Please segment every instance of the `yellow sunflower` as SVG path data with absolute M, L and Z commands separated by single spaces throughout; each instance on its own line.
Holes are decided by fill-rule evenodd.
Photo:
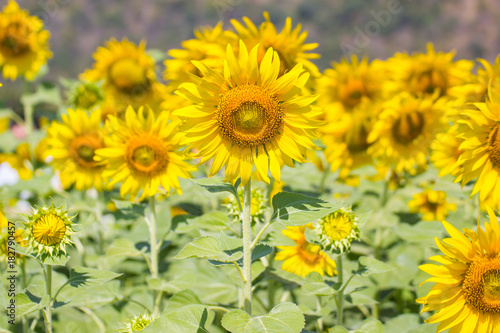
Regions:
M 398 53 L 387 61 L 387 68 L 391 77 L 387 84 L 386 91 L 389 96 L 401 91 L 405 91 L 415 95 L 433 95 L 437 93 L 441 96 L 447 96 L 450 88 L 467 83 L 471 80 L 471 70 L 474 65 L 473 61 L 467 60 L 463 60 L 453 61 L 454 56 L 454 52 L 445 53 L 441 52 L 435 52 L 434 47 L 432 43 L 427 43 L 427 53 L 414 53 L 411 56 L 405 53 Z
M 0 213 L 0 262 L 5 262 L 9 261 L 18 260 L 24 256 L 17 252 L 16 251 L 14 259 L 9 255 L 13 252 L 9 249 L 14 249 L 15 251 L 15 246 L 18 245 L 22 247 L 26 246 L 26 242 L 24 239 L 24 231 L 14 225 L 11 225 L 1 210 Z
M 340 254 L 349 250 L 352 242 L 360 237 L 359 221 L 357 216 L 352 211 L 352 209 L 342 208 L 325 216 L 314 223 L 315 227 L 314 229 L 319 237 L 324 249 Z
M 301 91 L 309 76 L 299 64 L 285 74 L 278 78 L 280 59 L 277 53 L 269 48 L 259 67 L 257 60 L 258 46 L 254 47 L 249 54 L 244 44 L 240 40 L 240 49 L 238 59 L 234 54 L 229 44 L 223 72 L 216 71 L 199 62 L 193 62 L 203 74 L 203 78 L 192 76 L 194 82 L 180 85 L 178 93 L 196 104 L 175 111 L 174 114 L 185 120 L 185 124 L 180 128 L 186 133 L 186 141 L 191 143 L 189 148 L 197 148 L 202 159 L 201 163 L 214 158 L 209 174 L 211 178 L 225 165 L 225 179 L 234 183 L 241 175 L 241 184 L 245 185 L 250 179 L 254 163 L 264 182 L 269 183 L 268 170 L 277 181 L 280 181 L 280 168 L 285 164 L 293 168 L 294 161 L 305 162 L 306 149 L 317 149 L 311 140 L 316 137 L 315 131 L 322 123 L 316 119 L 322 113 L 321 109 L 310 106 L 317 96 L 302 97 Z
M 296 244 L 296 246 L 278 246 L 277 248 L 282 250 L 275 255 L 275 260 L 283 260 L 282 269 L 297 275 L 304 277 L 313 272 L 317 272 L 322 275 L 326 274 L 332 276 L 337 274 L 336 267 L 336 263 L 324 252 L 320 250 L 320 246 L 309 243 L 307 241 L 304 234 L 306 228 L 313 229 L 312 223 L 306 226 L 292 227 L 288 227 L 282 231 L 283 234 L 293 240 Z
M 199 76 L 201 74 L 197 68 L 193 65 L 192 60 L 200 61 L 210 68 L 222 69 L 227 44 L 231 43 L 232 45 L 237 46 L 237 37 L 232 31 L 222 30 L 223 23 L 219 22 L 215 27 L 201 27 L 194 31 L 195 38 L 182 42 L 182 49 L 171 49 L 168 53 L 172 58 L 164 61 L 165 66 L 164 79 L 170 81 L 168 86 L 178 87 L 181 83 L 190 81 L 188 73 L 194 74 Z
M 151 56 L 147 55 L 145 49 L 147 44 L 143 41 L 138 46 L 126 39 L 119 41 L 112 39 L 106 43 L 105 47 L 99 47 L 94 54 L 95 63 L 93 68 L 88 70 L 82 75 L 82 79 L 92 82 L 104 80 L 103 87 L 105 93 L 111 95 L 114 102 L 124 110 L 130 105 L 136 108 L 146 105 L 156 110 L 161 103 L 167 88 L 162 84 L 156 80 L 155 67 L 155 61 Z
M 455 124 L 449 128 L 446 132 L 436 134 L 436 138 L 431 145 L 432 154 L 431 152 L 430 160 L 436 168 L 439 168 L 439 177 L 449 174 L 456 177 L 460 172 L 460 167 L 456 165 L 463 150 L 459 148 L 463 140 L 458 137 L 459 133 L 459 125 Z
M 455 211 L 457 207 L 455 204 L 448 203 L 446 199 L 447 197 L 446 193 L 442 191 L 436 191 L 428 189 L 420 193 L 414 194 L 413 199 L 408 202 L 408 205 L 411 213 L 419 213 L 423 214 L 422 220 L 427 221 L 432 221 L 436 220 L 441 221 L 445 219 L 449 213 L 449 211 Z
M 17 171 L 21 180 L 30 180 L 33 176 L 33 166 L 31 163 L 31 152 L 30 147 L 28 143 L 25 142 L 18 145 L 16 149 L 15 153 L 0 153 L 0 163 L 6 162 L 10 164 L 11 167 Z
M 415 97 L 407 93 L 400 93 L 383 105 L 383 109 L 371 132 L 368 136 L 368 142 L 373 144 L 367 151 L 383 166 L 389 166 L 397 173 L 408 172 L 412 174 L 426 168 L 430 145 L 436 133 L 440 131 L 445 125 L 443 116 L 447 105 L 446 100 L 434 97 Z
M 283 28 L 279 34 L 271 20 L 267 11 L 263 13 L 265 21 L 257 28 L 253 22 L 247 17 L 242 17 L 246 27 L 233 18 L 231 22 L 235 29 L 239 37 L 245 44 L 247 49 L 251 49 L 259 45 L 257 54 L 259 64 L 270 47 L 279 54 L 280 62 L 279 77 L 289 71 L 298 64 L 303 64 L 304 68 L 313 76 L 319 76 L 320 74 L 317 67 L 309 60 L 319 58 L 320 54 L 307 52 L 317 48 L 318 43 L 305 43 L 307 36 L 307 31 L 301 32 L 301 24 L 298 24 L 292 31 L 292 21 L 290 17 L 287 17 Z
M 462 233 L 450 224 L 442 221 L 451 238 L 446 238 L 442 241 L 435 237 L 436 244 L 444 255 L 436 255 L 429 259 L 440 264 L 426 264 L 418 267 L 423 271 L 433 276 L 422 283 L 431 282 L 436 283 L 427 295 L 416 300 L 419 303 L 423 304 L 422 312 L 438 310 L 433 316 L 426 320 L 427 324 L 440 322 L 436 332 L 441 332 L 448 329 L 450 333 L 469 332 L 482 332 L 487 333 L 500 331 L 500 293 L 499 289 L 500 273 L 500 229 L 497 218 L 493 211 L 489 210 L 490 223 L 486 222 L 484 231 L 478 224 L 476 232 L 465 228 Z
M 154 321 L 156 318 L 153 316 L 149 314 L 146 314 L 137 316 L 127 322 L 122 324 L 121 328 L 118 331 L 118 333 L 135 333 L 141 331 Z
M 105 147 L 101 125 L 101 116 L 99 111 L 94 112 L 89 117 L 83 110 L 75 110 L 69 109 L 68 114 L 62 116 L 62 123 L 53 121 L 47 132 L 47 149 L 44 154 L 53 158 L 51 163 L 54 168 L 60 172 L 61 183 L 66 189 L 74 185 L 77 190 L 85 190 L 95 187 L 99 192 L 106 188 L 102 175 L 105 165 L 94 160 L 96 150 Z
M 29 80 L 33 80 L 40 69 L 52 55 L 49 49 L 48 41 L 51 34 L 47 30 L 43 30 L 43 21 L 35 16 L 29 16 L 28 12 L 21 9 L 15 1 L 11 0 L 3 9 L 0 15 L 0 66 L 2 69 L 2 74 L 4 78 L 14 80 L 20 75 L 25 77 Z
M 137 113 L 130 106 L 125 113 L 125 120 L 121 120 L 114 116 L 110 116 L 107 124 L 111 133 L 110 137 L 105 137 L 106 148 L 97 149 L 95 161 L 107 161 L 109 165 L 103 173 L 103 177 L 109 178 L 111 186 L 121 182 L 120 193 L 122 197 L 129 195 L 132 201 L 142 190 L 139 200 L 153 196 L 158 192 L 160 184 L 169 193 L 171 187 L 178 192 L 182 193 L 178 178 L 191 178 L 190 172 L 195 171 L 195 167 L 184 161 L 187 157 L 183 152 L 178 151 L 182 146 L 180 142 L 182 137 L 177 132 L 178 122 L 168 122 L 169 118 L 166 112 L 161 113 L 156 120 L 153 112 L 149 109 L 144 113 L 142 106 Z

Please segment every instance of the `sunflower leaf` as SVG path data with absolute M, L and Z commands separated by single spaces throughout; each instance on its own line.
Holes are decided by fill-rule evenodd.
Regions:
M 353 274 L 361 276 L 368 276 L 372 274 L 384 273 L 395 269 L 395 268 L 380 261 L 374 258 L 363 256 L 358 259 L 358 269 L 352 272 Z
M 306 293 L 310 295 L 325 296 L 331 296 L 335 294 L 335 292 L 333 288 L 325 283 L 322 276 L 316 272 L 312 272 L 306 276 L 304 281 L 303 288 Z
M 116 273 L 109 271 L 102 270 L 85 267 L 78 266 L 71 269 L 70 277 L 68 281 L 69 284 L 74 287 L 78 287 L 90 284 L 91 283 L 103 283 L 109 281 L 118 277 L 123 274 Z
M 243 255 L 242 251 L 238 250 L 224 250 L 219 241 L 215 237 L 209 236 L 204 236 L 196 239 L 190 243 L 189 243 L 174 257 L 175 259 L 196 258 L 207 259 L 219 261 L 224 262 L 231 262 L 239 260 Z
M 155 320 L 143 330 L 144 333 L 151 332 L 187 333 L 199 333 L 208 332 L 204 327 L 207 322 L 208 316 L 208 312 L 203 305 L 196 304 L 184 306 L 180 309 L 166 313 L 159 318 Z
M 239 178 L 236 182 L 234 187 L 230 182 L 226 182 L 220 177 L 214 177 L 210 178 L 203 178 L 191 180 L 196 184 L 204 188 L 211 193 L 228 192 L 232 194 L 238 199 L 238 195 L 237 190 L 239 183 Z

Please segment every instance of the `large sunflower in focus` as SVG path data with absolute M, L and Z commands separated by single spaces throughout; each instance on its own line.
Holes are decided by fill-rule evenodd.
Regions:
M 454 52 L 445 53 L 441 52 L 436 53 L 432 43 L 427 44 L 427 54 L 417 53 L 410 55 L 403 53 L 398 53 L 393 57 L 388 60 L 388 69 L 390 73 L 391 80 L 388 82 L 386 90 L 389 95 L 399 92 L 405 91 L 415 95 L 432 95 L 437 93 L 441 96 L 447 96 L 450 88 L 470 82 L 472 76 L 471 71 L 474 65 L 473 61 L 467 60 L 463 60 L 453 61 Z
M 121 182 L 120 193 L 123 198 L 129 194 L 132 201 L 142 190 L 139 200 L 153 196 L 158 192 L 160 184 L 168 194 L 171 188 L 181 193 L 178 177 L 191 178 L 190 172 L 195 171 L 195 167 L 184 161 L 186 157 L 184 153 L 178 150 L 182 147 L 180 143 L 182 137 L 176 132 L 179 122 L 169 122 L 168 112 L 161 112 L 156 121 L 153 112 L 149 109 L 145 113 L 141 107 L 137 113 L 130 106 L 126 112 L 124 121 L 114 116 L 109 116 L 107 125 L 111 135 L 105 139 L 107 147 L 96 151 L 96 161 L 108 161 L 108 166 L 103 173 L 104 177 L 110 179 L 110 186 Z
M 447 105 L 445 100 L 432 97 L 417 98 L 407 93 L 402 93 L 383 104 L 383 110 L 368 137 L 368 142 L 373 143 L 368 152 L 376 159 L 379 166 L 392 168 L 397 173 L 407 172 L 414 174 L 420 169 L 426 169 L 430 145 L 435 136 L 445 125 L 443 116 Z
M 260 46 L 254 46 L 249 55 L 244 44 L 240 42 L 239 56 L 236 58 L 230 45 L 228 45 L 223 72 L 216 71 L 199 62 L 193 62 L 204 76 L 200 78 L 192 76 L 193 83 L 186 83 L 181 85 L 178 93 L 196 104 L 177 110 L 174 114 L 185 120 L 185 124 L 180 128 L 186 133 L 186 141 L 191 143 L 189 148 L 196 148 L 202 158 L 201 163 L 214 157 L 209 176 L 213 176 L 225 165 L 225 180 L 233 182 L 240 176 L 242 185 L 246 184 L 250 179 L 254 163 L 263 181 L 269 183 L 268 170 L 277 181 L 280 181 L 280 168 L 285 164 L 293 168 L 294 161 L 305 162 L 306 149 L 317 149 L 310 139 L 316 138 L 315 129 L 322 124 L 316 118 L 321 114 L 321 110 L 310 106 L 317 96 L 303 97 L 300 93 L 309 76 L 299 64 L 278 78 L 281 60 L 277 53 L 269 48 L 259 66 L 257 56 Z
M 75 110 L 69 109 L 68 114 L 62 116 L 62 123 L 54 121 L 51 125 L 47 132 L 47 141 L 48 148 L 45 154 L 53 158 L 51 163 L 55 169 L 60 171 L 60 177 L 62 185 L 66 188 L 70 188 L 73 184 L 77 190 L 86 190 L 94 187 L 100 191 L 105 187 L 102 177 L 102 173 L 106 164 L 96 162 L 94 158 L 96 150 L 105 147 L 101 126 L 101 116 L 99 111 L 94 111 L 90 117 L 83 110 Z
M 265 21 L 257 28 L 253 22 L 247 17 L 243 17 L 246 27 L 233 18 L 231 22 L 235 29 L 239 37 L 245 44 L 249 50 L 259 44 L 258 57 L 259 64 L 269 48 L 273 48 L 278 54 L 280 59 L 280 66 L 279 75 L 282 75 L 293 68 L 298 63 L 303 64 L 304 68 L 314 76 L 319 76 L 319 72 L 317 68 L 310 60 L 319 58 L 320 54 L 307 52 L 317 48 L 318 43 L 305 43 L 307 36 L 307 31 L 301 32 L 301 23 L 292 30 L 292 21 L 290 17 L 287 17 L 284 27 L 279 33 L 274 25 L 270 20 L 268 12 L 263 13 Z
M 124 111 L 130 104 L 135 108 L 142 106 L 148 106 L 156 110 L 162 102 L 164 95 L 168 93 L 166 86 L 156 80 L 155 67 L 155 62 L 153 58 L 145 53 L 145 49 L 146 45 L 144 41 L 137 45 L 125 39 L 120 42 L 112 39 L 106 43 L 105 47 L 99 47 L 94 54 L 95 63 L 93 68 L 83 73 L 82 78 L 90 82 L 96 82 L 104 79 L 103 89 L 106 95 L 110 95 L 113 101 Z
M 427 295 L 416 300 L 419 303 L 423 304 L 422 312 L 433 311 L 438 311 L 425 322 L 430 323 L 440 322 L 436 332 L 441 332 L 449 329 L 449 333 L 470 332 L 481 332 L 488 333 L 500 331 L 500 290 L 499 286 L 500 278 L 500 229 L 497 218 L 493 211 L 489 210 L 490 223 L 485 223 L 484 231 L 478 224 L 476 232 L 467 228 L 461 232 L 447 222 L 442 222 L 452 238 L 446 238 L 442 241 L 435 237 L 436 244 L 444 255 L 436 255 L 429 259 L 439 264 L 428 264 L 422 265 L 418 268 L 433 276 L 424 282 L 435 282 L 435 284 Z
M 24 76 L 29 80 L 33 80 L 35 76 L 39 71 L 41 67 L 52 55 L 49 49 L 48 41 L 51 34 L 47 30 L 43 30 L 43 21 L 34 16 L 29 16 L 28 12 L 21 9 L 15 1 L 11 0 L 3 9 L 0 15 L 0 66 L 2 69 L 2 74 L 4 78 L 14 80 L 20 75 Z

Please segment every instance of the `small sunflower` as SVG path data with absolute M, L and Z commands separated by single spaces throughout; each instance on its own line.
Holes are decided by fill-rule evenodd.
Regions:
M 43 258 L 48 257 L 55 257 L 67 252 L 64 246 L 74 244 L 71 240 L 73 220 L 75 216 L 69 216 L 65 204 L 56 208 L 53 202 L 50 206 L 45 206 L 41 207 L 35 206 L 32 213 L 25 215 L 27 222 L 24 223 L 27 234 L 27 243 L 28 251 Z
M 191 178 L 190 172 L 195 171 L 195 167 L 184 161 L 187 156 L 179 150 L 182 146 L 180 142 L 182 138 L 176 131 L 179 123 L 174 121 L 169 123 L 168 113 L 162 112 L 155 121 L 154 113 L 149 109 L 144 113 L 142 106 L 137 113 L 130 106 L 126 112 L 124 121 L 110 115 L 107 125 L 111 135 L 104 140 L 108 148 L 97 149 L 95 161 L 106 161 L 109 165 L 103 173 L 103 177 L 110 179 L 110 186 L 121 182 L 120 193 L 123 198 L 129 194 L 132 201 L 138 194 L 142 190 L 139 200 L 156 195 L 161 184 L 168 194 L 172 186 L 177 192 L 181 193 L 178 177 Z
M 282 250 L 275 255 L 275 260 L 283 260 L 282 269 L 297 275 L 304 277 L 313 272 L 317 272 L 322 275 L 326 274 L 332 276 L 337 274 L 336 268 L 336 264 L 326 253 L 322 251 L 319 245 L 312 244 L 307 241 L 304 234 L 306 227 L 312 229 L 313 227 L 311 223 L 307 225 L 296 227 L 288 227 L 282 231 L 283 234 L 293 240 L 296 244 L 296 246 L 278 246 L 277 248 Z
M 260 188 L 253 188 L 251 191 L 251 218 L 253 223 L 259 223 L 263 221 L 264 215 L 264 211 L 266 207 L 267 199 L 265 198 L 264 191 Z M 228 204 L 227 202 L 226 206 L 230 213 L 236 221 L 241 219 L 241 213 L 238 204 L 234 196 L 230 196 Z M 240 202 L 243 202 L 244 198 L 244 192 L 241 187 L 238 191 Z
M 500 291 L 499 287 L 500 277 L 500 228 L 494 212 L 489 210 L 489 223 L 486 222 L 484 231 L 478 224 L 476 232 L 467 228 L 461 232 L 447 222 L 442 221 L 451 238 L 446 238 L 442 241 L 435 237 L 436 244 L 444 254 L 434 256 L 429 259 L 438 263 L 421 265 L 419 269 L 433 276 L 422 283 L 431 282 L 436 283 L 427 295 L 416 300 L 419 303 L 423 304 L 422 312 L 438 310 L 435 314 L 425 321 L 429 323 L 435 323 L 440 322 L 436 332 L 441 332 L 448 329 L 450 333 L 467 332 L 498 332 L 500 328 L 498 317 L 500 310 Z
M 463 60 L 453 61 L 454 52 L 445 53 L 441 52 L 435 52 L 434 47 L 432 43 L 427 43 L 427 53 L 414 53 L 411 56 L 405 53 L 398 53 L 392 58 L 388 59 L 387 64 L 390 79 L 387 83 L 385 90 L 388 95 L 404 91 L 418 96 L 425 95 L 433 96 L 435 94 L 441 96 L 447 96 L 450 88 L 470 82 L 472 76 L 471 71 L 474 65 L 473 61 L 467 60 Z
M 121 328 L 120 328 L 118 332 L 121 333 L 133 333 L 141 331 L 154 321 L 156 318 L 149 314 L 145 314 L 143 315 L 135 316 L 133 319 L 123 324 Z
M 420 193 L 414 194 L 413 199 L 408 202 L 408 205 L 411 213 L 419 213 L 423 214 L 422 220 L 427 221 L 432 221 L 436 220 L 441 221 L 445 219 L 449 213 L 449 211 L 455 211 L 457 207 L 455 204 L 448 203 L 446 199 L 447 197 L 446 193 L 442 191 L 436 191 L 428 189 Z
M 310 75 L 303 72 L 301 63 L 297 65 L 287 73 L 278 78 L 280 59 L 277 53 L 269 48 L 259 67 L 257 61 L 258 45 L 249 53 L 241 40 L 238 59 L 228 44 L 223 73 L 216 71 L 199 62 L 193 62 L 203 74 L 203 78 L 192 76 L 194 82 L 180 85 L 178 93 L 196 104 L 173 112 L 185 122 L 181 129 L 185 134 L 189 147 L 198 149 L 202 163 L 214 157 L 209 174 L 211 178 L 225 165 L 225 181 L 235 182 L 241 175 L 241 184 L 245 185 L 250 179 L 254 163 L 264 182 L 269 183 L 268 170 L 278 182 L 283 164 L 293 167 L 294 161 L 306 162 L 306 149 L 317 149 L 311 139 L 316 137 L 315 129 L 323 123 L 315 118 L 322 113 L 321 109 L 310 106 L 317 96 L 301 96 L 301 90 Z
M 100 85 L 92 82 L 83 82 L 79 81 L 71 89 L 68 94 L 68 101 L 71 107 L 75 109 L 80 109 L 86 111 L 93 111 L 99 107 L 103 101 L 104 97 Z
M 147 55 L 145 49 L 146 45 L 144 41 L 137 45 L 125 39 L 119 42 L 114 39 L 112 39 L 106 43 L 105 47 L 100 47 L 94 54 L 95 63 L 93 68 L 88 70 L 82 75 L 82 79 L 92 82 L 104 80 L 103 89 L 106 95 L 111 95 L 114 101 L 124 109 L 130 104 L 135 108 L 147 105 L 156 110 L 161 103 L 167 88 L 162 84 L 156 80 L 155 67 L 155 61 L 151 56 Z
M 319 237 L 324 249 L 337 253 L 341 253 L 349 251 L 352 242 L 360 237 L 359 223 L 358 218 L 350 209 L 343 208 L 329 214 L 315 222 L 315 226 L 314 230 Z
M 368 136 L 368 142 L 373 144 L 367 151 L 383 166 L 390 166 L 396 173 L 408 172 L 414 174 L 420 169 L 426 169 L 430 145 L 436 134 L 445 126 L 444 113 L 447 105 L 446 100 L 433 97 L 414 97 L 407 93 L 401 93 L 382 105 L 383 109 L 371 132 Z
M 61 182 L 66 189 L 74 185 L 77 190 L 86 190 L 95 187 L 98 191 L 102 191 L 105 187 L 102 175 L 105 165 L 94 160 L 96 150 L 105 147 L 103 135 L 101 127 L 101 116 L 99 111 L 93 112 L 89 117 L 83 110 L 75 110 L 69 109 L 68 114 L 62 116 L 62 123 L 54 121 L 51 125 L 47 132 L 47 142 L 48 148 L 44 154 L 54 157 L 51 163 L 55 169 L 60 171 L 60 176 Z
M 49 49 L 48 41 L 51 34 L 47 30 L 43 30 L 43 21 L 35 16 L 29 16 L 28 12 L 21 9 L 15 1 L 11 0 L 3 9 L 0 15 L 0 65 L 2 72 L 4 78 L 14 80 L 20 75 L 25 77 L 29 80 L 33 80 L 40 69 L 52 55 Z
M 309 60 L 321 57 L 316 53 L 308 53 L 317 47 L 318 43 L 305 43 L 307 36 L 307 31 L 301 32 L 302 24 L 298 24 L 292 31 L 292 21 L 290 17 L 287 17 L 283 29 L 278 33 L 276 28 L 270 20 L 269 14 L 266 10 L 263 14 L 265 21 L 257 28 L 253 22 L 247 17 L 243 17 L 246 27 L 233 18 L 231 22 L 235 29 L 239 37 L 245 44 L 247 49 L 251 49 L 258 45 L 258 50 L 257 54 L 259 64 L 262 60 L 270 47 L 279 55 L 280 60 L 279 77 L 294 68 L 298 63 L 303 64 L 304 68 L 313 76 L 319 76 L 320 74 L 317 67 Z
M 460 173 L 460 169 L 457 165 L 458 160 L 463 150 L 459 148 L 463 140 L 458 137 L 460 133 L 458 123 L 448 128 L 447 132 L 436 134 L 436 138 L 431 145 L 432 154 L 431 152 L 430 160 L 439 171 L 439 177 L 449 174 L 456 176 Z
M 31 152 L 30 147 L 28 143 L 25 142 L 18 145 L 16 149 L 15 153 L 0 153 L 0 163 L 6 162 L 10 164 L 10 166 L 18 172 L 20 179 L 24 180 L 28 180 L 33 178 L 33 167 L 31 163 Z

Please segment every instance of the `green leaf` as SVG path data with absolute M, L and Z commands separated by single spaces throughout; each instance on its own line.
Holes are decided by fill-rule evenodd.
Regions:
M 229 331 L 233 333 L 259 333 L 263 332 L 272 333 L 300 333 L 305 324 L 304 316 L 298 306 L 292 303 L 283 303 L 276 306 L 266 315 L 255 317 L 251 317 L 249 314 L 242 310 L 232 310 L 225 315 L 222 320 L 222 326 Z
M 196 239 L 192 242 L 188 244 L 174 257 L 175 259 L 196 258 L 201 258 L 208 259 L 225 262 L 231 262 L 239 260 L 244 254 L 240 251 L 232 253 L 229 251 L 224 251 L 221 246 L 219 242 L 215 237 L 209 236 L 204 236 Z
M 175 333 L 199 333 L 208 332 L 204 327 L 208 317 L 208 313 L 204 306 L 195 304 L 186 306 L 178 310 L 169 312 L 163 315 L 154 321 L 141 332 L 148 333 L 164 332 Z
M 63 254 L 62 255 L 52 258 L 49 256 L 48 255 L 45 259 L 41 260 L 43 264 L 54 266 L 65 266 L 67 262 L 70 258 L 70 256 L 67 256 Z
M 332 333 L 349 333 L 349 331 L 343 327 L 341 326 L 333 326 L 335 327 L 331 328 L 329 332 Z
M 356 333 L 383 333 L 385 332 L 383 324 L 379 321 L 374 319 L 366 319 L 361 325 L 358 329 L 353 332 Z
M 380 261 L 374 258 L 363 256 L 358 259 L 358 269 L 355 271 L 353 271 L 353 274 L 361 276 L 368 276 L 372 274 L 384 273 L 395 269 L 395 268 Z
M 71 269 L 70 276 L 68 281 L 71 286 L 75 287 L 79 287 L 83 285 L 87 285 L 93 283 L 103 283 L 109 281 L 122 275 L 120 272 L 120 274 L 109 271 L 96 269 L 85 267 L 78 266 Z
M 316 198 L 301 194 L 288 192 L 280 192 L 274 196 L 272 201 L 273 213 L 270 221 L 277 221 L 286 226 L 298 226 L 306 224 L 321 218 L 330 213 L 342 207 Z
M 306 276 L 304 281 L 303 288 L 307 295 L 327 296 L 331 296 L 335 294 L 335 292 L 332 287 L 331 287 L 324 282 L 323 278 L 320 274 L 316 272 L 312 272 Z
M 58 296 L 58 303 L 60 298 L 62 300 L 68 300 L 63 304 L 58 304 L 57 308 L 61 308 L 66 306 L 75 307 L 86 307 L 92 309 L 98 308 L 111 303 L 121 298 L 120 285 L 120 281 L 115 280 L 109 282 L 90 285 L 83 288 L 64 288 Z
M 41 300 L 40 298 L 40 303 L 33 302 L 25 293 L 19 293 L 14 297 L 16 310 L 16 317 L 21 317 L 28 314 L 36 311 L 41 309 L 47 305 L 48 305 L 50 298 L 47 294 Z
M 385 329 L 387 333 L 407 333 L 413 330 L 413 329 L 417 329 L 420 325 L 420 320 L 419 315 L 415 314 L 402 314 L 385 322 Z
M 224 230 L 228 228 L 228 215 L 218 211 L 214 211 L 195 218 L 191 218 L 187 220 L 188 225 L 192 226 L 196 228 L 202 228 L 212 230 L 219 230 L 224 229 Z
M 132 241 L 127 239 L 117 239 L 109 246 L 107 251 L 106 252 L 107 255 L 115 256 L 119 256 L 136 257 L 140 256 L 142 252 L 137 249 Z
M 236 197 L 238 197 L 237 189 L 240 181 L 238 180 L 234 186 L 229 182 L 224 182 L 223 178 L 219 177 L 214 177 L 210 178 L 202 178 L 191 180 L 196 184 L 204 188 L 211 193 L 228 192 L 232 194 Z

